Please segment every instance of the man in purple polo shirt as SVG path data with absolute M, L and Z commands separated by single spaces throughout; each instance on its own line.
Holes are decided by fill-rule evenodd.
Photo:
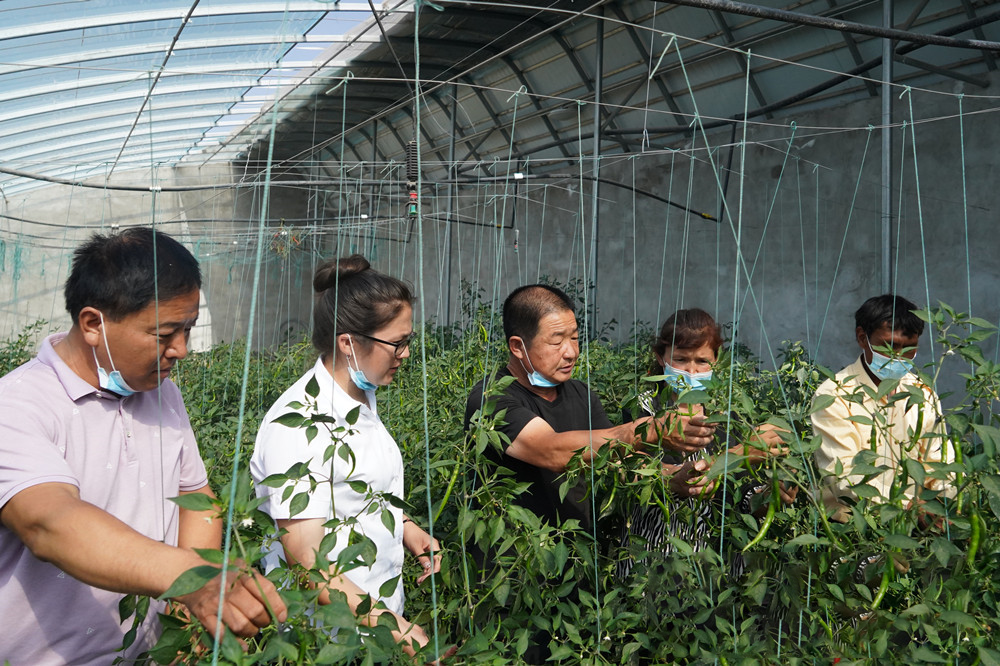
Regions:
M 0 379 L 0 660 L 19 666 L 68 663 L 107 666 L 118 656 L 132 660 L 154 643 L 159 629 L 155 613 L 163 607 L 155 601 L 133 647 L 116 654 L 132 621 L 121 624 L 117 606 L 123 594 L 160 595 L 186 570 L 206 564 L 193 549 L 220 547 L 222 528 L 214 513 L 183 510 L 167 498 L 190 493 L 212 494 L 180 394 L 168 376 L 176 361 L 186 356 L 188 335 L 198 316 L 200 273 L 196 259 L 172 237 L 144 228 L 132 228 L 110 236 L 95 235 L 76 251 L 64 294 L 73 325 L 69 332 L 47 337 L 37 357 Z M 269 609 L 283 622 L 286 610 L 274 587 L 263 576 L 228 575 L 222 622 L 238 635 L 251 636 L 271 621 Z M 200 590 L 175 599 L 215 632 L 221 575 Z

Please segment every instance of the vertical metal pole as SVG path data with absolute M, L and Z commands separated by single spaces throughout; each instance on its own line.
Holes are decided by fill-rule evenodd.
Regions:
M 891 126 L 892 120 L 893 96 L 892 84 L 893 76 L 893 55 L 894 43 L 890 38 L 884 38 L 882 45 L 882 82 L 881 86 L 882 118 L 882 135 L 881 178 L 882 195 L 881 200 L 881 293 L 890 293 L 893 289 L 891 270 L 892 214 L 892 130 Z M 883 0 L 883 26 L 890 29 L 893 25 L 893 0 Z
M 590 303 L 593 309 L 594 316 L 590 318 L 590 338 L 596 338 L 598 328 L 596 320 L 597 306 L 597 284 L 598 274 L 597 267 L 599 216 L 599 196 L 600 186 L 599 182 L 601 139 L 601 109 L 603 86 L 604 34 L 603 11 L 603 6 L 598 9 L 597 21 L 595 79 L 593 133 L 593 167 L 590 254 L 590 283 L 589 288 L 591 295 Z
M 457 84 L 453 84 L 452 89 L 451 122 L 451 134 L 449 144 L 447 172 L 448 176 L 446 210 L 446 227 L 444 253 L 445 271 L 445 296 L 444 321 L 446 326 L 451 323 L 451 312 L 452 282 L 451 278 L 452 264 L 451 250 L 453 227 L 452 223 L 453 201 L 456 185 L 452 182 L 455 178 L 456 173 L 455 162 L 455 148 L 457 129 Z

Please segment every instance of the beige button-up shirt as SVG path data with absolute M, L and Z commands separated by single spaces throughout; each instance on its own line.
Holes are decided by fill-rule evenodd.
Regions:
M 884 497 L 888 497 L 892 480 L 906 457 L 925 462 L 942 462 L 943 425 L 940 403 L 935 392 L 911 373 L 905 376 L 892 394 L 877 397 L 878 390 L 865 369 L 861 357 L 819 386 L 814 400 L 827 395 L 834 399 L 830 405 L 813 413 L 811 417 L 814 430 L 822 439 L 821 447 L 813 454 L 817 466 L 833 475 L 838 459 L 844 468 L 841 476 L 828 476 L 823 483 L 824 502 L 828 509 L 836 511 L 835 519 L 845 520 L 848 514 L 846 506 L 838 500 L 842 497 L 857 498 L 850 486 L 860 483 L 866 474 L 853 472 L 854 458 L 861 450 L 874 450 L 878 456 L 872 465 L 890 468 L 868 482 Z M 916 387 L 923 395 L 923 404 L 918 404 L 908 395 L 907 386 Z M 925 487 L 939 489 L 941 480 L 926 478 Z M 914 488 L 912 479 L 905 494 L 912 498 Z M 948 463 L 955 458 L 949 447 L 947 458 Z

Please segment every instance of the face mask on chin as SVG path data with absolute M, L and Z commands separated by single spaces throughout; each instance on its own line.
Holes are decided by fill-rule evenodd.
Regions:
M 891 358 L 874 351 L 869 340 L 866 335 L 866 340 L 870 351 L 872 355 L 872 361 L 866 364 L 872 373 L 881 380 L 898 380 L 902 378 L 913 370 L 915 355 L 913 359 L 901 358 Z
M 528 363 L 531 368 L 530 374 L 521 359 L 518 359 L 527 375 L 529 383 L 533 386 L 541 388 L 550 388 L 557 387 L 559 384 L 543 376 L 534 369 L 527 352 L 526 347 L 522 345 L 522 350 L 523 348 L 525 358 L 528 359 Z
M 377 388 L 375 384 L 371 383 L 366 376 L 357 363 L 352 337 L 349 334 L 349 343 L 351 347 L 351 355 L 347 356 L 348 369 L 350 378 L 357 388 L 363 391 L 373 391 Z M 351 366 L 352 357 L 355 361 L 356 368 Z
M 105 369 L 101 367 L 98 359 L 96 355 L 96 351 L 92 346 L 92 351 L 97 369 L 99 386 L 103 389 L 114 393 L 122 397 L 128 397 L 138 392 L 128 385 L 121 374 L 115 367 L 108 343 L 104 323 L 103 314 L 99 311 L 101 319 L 101 325 L 102 335 L 105 347 L 113 371 L 109 374 Z

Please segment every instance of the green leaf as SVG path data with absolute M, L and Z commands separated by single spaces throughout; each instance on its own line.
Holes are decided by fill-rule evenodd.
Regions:
M 327 642 L 320 650 L 315 659 L 315 663 L 323 665 L 330 664 L 342 664 L 353 663 L 352 660 L 357 652 L 357 647 L 339 643 Z
M 917 663 L 948 663 L 948 660 L 935 653 L 925 646 L 920 646 L 911 652 L 911 657 L 919 661 Z
M 205 494 L 200 492 L 193 492 L 170 498 L 171 500 L 183 509 L 198 512 L 207 511 L 211 511 L 216 508 L 212 498 Z
M 940 619 L 945 622 L 963 626 L 967 628 L 974 629 L 978 627 L 978 624 L 972 616 L 964 612 L 956 610 L 945 610 L 940 613 Z
M 320 388 L 317 380 L 315 374 L 308 380 L 308 381 L 305 387 L 305 391 L 307 395 L 314 399 L 318 397 L 319 392 Z
M 907 458 L 903 461 L 906 470 L 908 474 L 919 486 L 923 486 L 925 482 L 925 470 L 923 465 L 917 460 L 911 458 Z
M 1000 498 L 1000 476 L 983 474 L 979 476 L 979 480 L 983 488 L 990 494 Z
M 896 548 L 907 549 L 918 548 L 920 544 L 914 539 L 908 536 L 901 534 L 889 534 L 884 539 L 886 544 Z
M 380 518 L 382 523 L 386 528 L 390 534 L 395 534 L 395 518 L 392 511 L 388 510 L 382 510 Z
M 827 539 L 821 539 L 812 534 L 802 534 L 789 541 L 785 546 L 804 546 L 817 545 L 823 543 L 827 543 Z
M 999 651 L 984 647 L 979 647 L 978 654 L 981 663 L 985 666 L 1000 666 L 1000 651 Z
M 359 417 L 360 411 L 360 404 L 349 411 L 345 418 L 347 423 L 352 426 L 356 423 Z
M 379 596 L 384 599 L 388 599 L 396 592 L 400 579 L 400 574 L 385 581 L 379 588 Z
M 317 552 L 319 556 L 326 558 L 339 540 L 335 530 L 331 530 L 324 535 L 320 542 Z
M 930 608 L 926 604 L 920 603 L 921 604 L 916 604 L 904 610 L 900 615 L 909 616 L 916 616 L 930 614 L 931 612 Z
M 510 593 L 510 584 L 508 580 L 504 580 L 494 591 L 494 596 L 500 606 L 504 606 Z
M 998 444 L 1000 444 L 1000 430 L 993 426 L 972 423 L 972 427 L 978 436 L 982 439 L 986 453 L 991 456 L 995 456 Z
M 987 320 L 977 317 L 971 317 L 966 321 L 969 325 L 980 328 L 987 329 L 991 331 L 995 331 L 997 327 L 992 323 Z
M 282 425 L 295 428 L 304 426 L 303 424 L 307 423 L 307 419 L 300 414 L 294 412 L 290 412 L 274 418 L 271 423 L 276 423 Z
M 370 488 L 366 482 L 359 480 L 348 480 L 347 485 L 356 493 L 360 495 L 365 495 L 369 492 Z
M 850 487 L 851 490 L 860 497 L 867 499 L 874 499 L 882 497 L 875 488 L 865 483 L 856 485 Z
M 809 409 L 807 416 L 810 416 L 827 408 L 835 402 L 837 401 L 833 396 L 828 393 L 817 394 L 817 395 Z
M 220 568 L 209 565 L 201 565 L 183 572 L 158 599 L 163 600 L 184 596 L 200 589 L 207 583 L 220 574 Z
M 243 648 L 240 640 L 236 638 L 234 634 L 227 630 L 222 637 L 221 646 L 221 651 L 224 658 L 234 664 L 240 664 L 243 658 Z
M 748 589 L 746 593 L 749 598 L 753 601 L 756 606 L 763 604 L 768 588 L 766 578 L 762 578 L 759 580 Z
M 949 540 L 943 537 L 935 537 L 930 544 L 931 551 L 942 566 L 947 566 L 951 556 L 960 555 L 961 551 Z
M 289 517 L 292 518 L 302 512 L 307 506 L 309 502 L 309 494 L 306 492 L 300 492 L 292 497 L 289 507 Z
M 270 488 L 279 488 L 288 482 L 288 474 L 273 474 L 260 482 L 260 485 Z
M 222 566 L 224 563 L 224 555 L 221 550 L 215 549 L 208 549 L 194 548 L 195 552 L 207 562 L 214 565 Z

